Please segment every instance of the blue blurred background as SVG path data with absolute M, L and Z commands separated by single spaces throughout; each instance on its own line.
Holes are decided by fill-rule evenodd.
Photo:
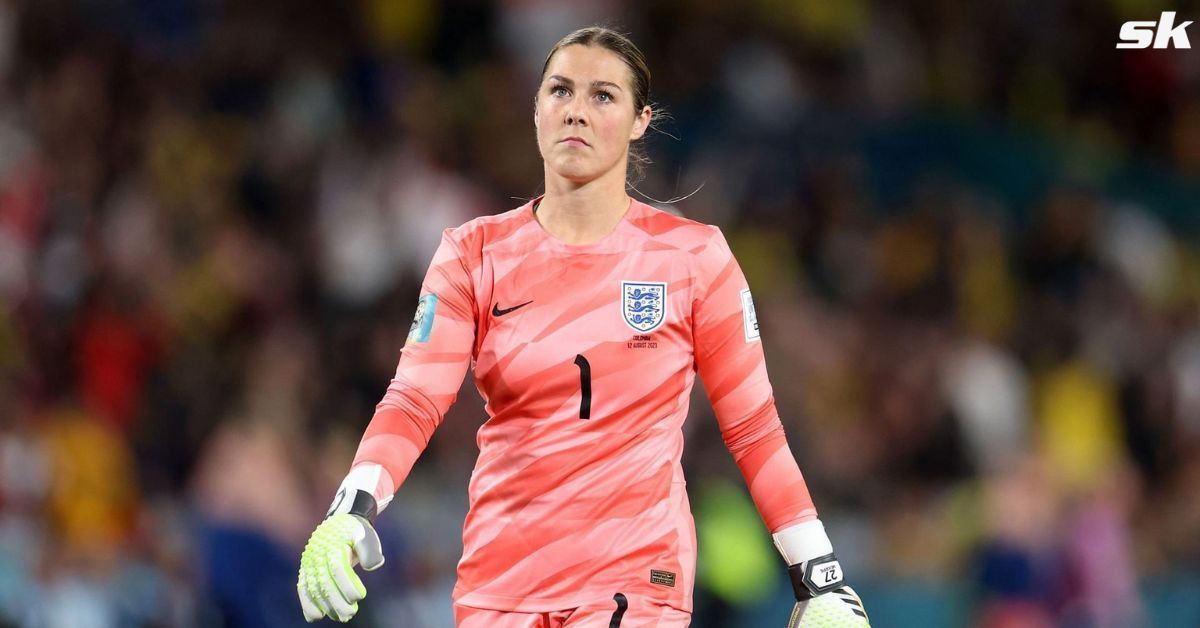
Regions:
M 392 374 L 439 231 L 479 215 L 502 212 L 539 193 L 542 174 L 532 128 L 532 100 L 545 51 L 567 31 L 597 22 L 625 29 L 649 56 L 653 99 L 672 115 L 647 142 L 654 162 L 635 196 L 676 202 L 682 214 L 723 227 L 753 286 L 777 405 L 828 530 L 877 627 L 1200 626 L 1200 53 L 1189 50 L 1115 50 L 1120 24 L 1178 10 L 1177 22 L 1200 19 L 1200 3 L 1179 1 L 719 0 L 352 0 L 0 0 L 0 626 L 64 628 L 303 626 L 294 586 L 300 548 L 326 507 Z M 450 627 L 450 593 L 482 405 L 468 377 L 462 396 L 380 523 L 388 564 L 364 579 L 371 592 L 354 626 Z M 698 389 L 684 457 L 701 540 L 696 628 L 782 626 L 791 604 L 784 572 Z

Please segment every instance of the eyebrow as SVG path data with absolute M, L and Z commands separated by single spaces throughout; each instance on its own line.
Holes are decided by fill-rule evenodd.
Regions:
M 607 87 L 623 91 L 621 87 L 617 84 L 609 81 L 598 80 L 591 83 L 592 88 Z M 555 80 L 569 87 L 574 86 L 574 81 L 566 77 L 556 74 L 549 77 L 550 79 Z

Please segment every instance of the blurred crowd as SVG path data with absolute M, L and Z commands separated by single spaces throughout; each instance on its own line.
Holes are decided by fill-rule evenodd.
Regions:
M 440 230 L 508 209 L 539 193 L 542 175 L 532 128 L 532 99 L 546 50 L 567 31 L 596 22 L 624 28 L 645 51 L 653 74 L 652 99 L 669 113 L 647 143 L 654 164 L 630 194 L 724 229 L 754 291 L 771 378 L 784 425 L 845 568 L 878 626 L 1200 626 L 1200 86 L 1200 55 L 1188 50 L 1115 50 L 1120 23 L 1172 9 L 1200 21 L 1200 4 L 1110 1 L 759 0 L 745 4 L 704 0 L 360 0 L 338 3 L 309 0 L 0 0 L 0 626 L 70 628 L 304 625 L 293 587 L 301 548 L 347 469 L 360 434 L 391 377 Z M 449 597 L 482 407 L 470 379 L 406 485 L 379 521 L 388 563 L 364 579 L 370 592 L 356 625 L 440 628 L 452 624 Z M 696 628 L 784 625 L 791 589 L 697 386 L 684 459 L 701 541 Z

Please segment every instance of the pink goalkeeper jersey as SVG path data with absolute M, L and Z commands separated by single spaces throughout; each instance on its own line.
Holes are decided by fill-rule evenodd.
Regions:
M 771 532 L 816 516 L 807 488 L 785 440 L 768 381 L 752 301 L 744 277 L 719 230 L 634 202 L 614 231 L 595 245 L 568 245 L 547 234 L 536 220 L 532 203 L 446 231 L 423 284 L 418 310 L 395 376 L 364 435 L 354 462 L 381 464 L 399 487 L 454 398 L 470 364 L 489 416 L 476 436 L 480 452 L 469 486 L 470 505 L 454 597 L 460 605 L 507 611 L 542 612 L 571 608 L 620 593 L 645 595 L 690 612 L 696 549 L 695 535 L 680 463 L 690 390 L 697 371 L 702 377 L 726 444 L 742 471 L 762 517 Z

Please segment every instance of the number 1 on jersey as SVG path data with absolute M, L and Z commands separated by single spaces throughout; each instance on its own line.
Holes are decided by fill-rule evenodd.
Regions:
M 579 415 L 580 419 L 590 419 L 591 391 L 591 371 L 589 362 L 583 355 L 577 354 L 573 363 L 580 368 L 581 403 Z

